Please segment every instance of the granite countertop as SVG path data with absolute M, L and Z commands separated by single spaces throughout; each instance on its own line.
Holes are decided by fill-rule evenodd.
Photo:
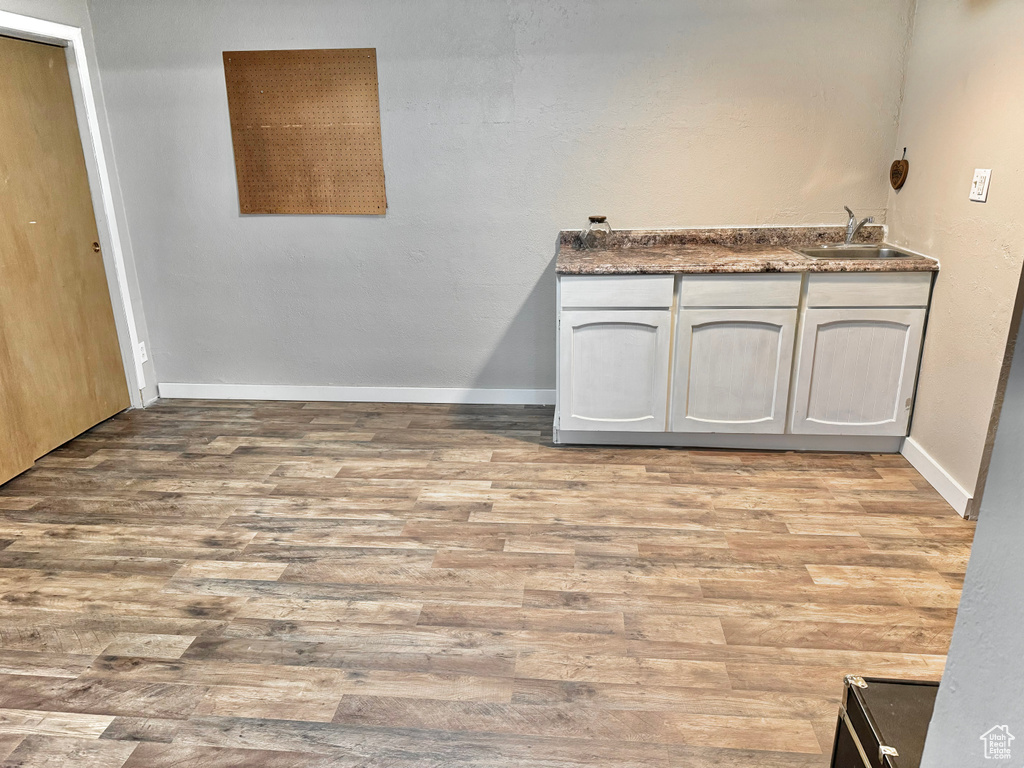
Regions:
M 663 230 L 623 230 L 612 232 L 604 248 L 585 250 L 579 247 L 579 230 L 560 232 L 556 271 L 560 275 L 663 274 L 689 273 L 694 274 L 770 272 L 902 272 L 939 271 L 939 262 L 926 257 L 899 259 L 842 259 L 840 250 L 833 259 L 813 259 L 798 253 L 794 248 L 836 244 L 844 239 L 845 227 L 771 227 Z M 861 228 L 855 243 L 881 244 L 885 228 L 871 225 Z

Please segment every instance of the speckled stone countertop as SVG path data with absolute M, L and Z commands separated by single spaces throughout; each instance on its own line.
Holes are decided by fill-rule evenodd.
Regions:
M 769 272 L 897 272 L 938 271 L 938 262 L 926 257 L 899 259 L 842 259 L 840 250 L 833 259 L 813 259 L 798 253 L 794 248 L 828 245 L 843 242 L 846 227 L 759 227 L 739 228 L 660 230 L 622 230 L 613 232 L 603 248 L 584 251 L 579 246 L 580 231 L 572 230 L 560 232 L 556 273 L 562 275 L 670 274 L 680 273 L 699 274 Z M 866 226 L 857 234 L 856 243 L 880 243 L 885 233 L 882 226 Z

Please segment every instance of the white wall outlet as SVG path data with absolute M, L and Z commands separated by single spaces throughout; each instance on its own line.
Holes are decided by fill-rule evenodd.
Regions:
M 145 342 L 139 342 L 138 346 L 139 356 L 142 363 L 145 363 L 149 361 L 149 358 L 147 348 Z
M 986 202 L 991 178 L 991 169 L 975 169 L 969 200 L 980 202 Z

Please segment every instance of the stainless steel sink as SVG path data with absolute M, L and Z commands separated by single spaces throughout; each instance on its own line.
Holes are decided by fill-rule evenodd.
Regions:
M 845 246 L 845 245 L 796 249 L 797 252 L 814 259 L 890 259 L 919 258 L 914 255 L 886 246 L 860 245 Z

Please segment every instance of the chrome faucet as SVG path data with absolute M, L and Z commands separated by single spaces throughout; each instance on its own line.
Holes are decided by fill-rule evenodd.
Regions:
M 847 212 L 849 217 L 846 229 L 845 241 L 845 245 L 851 245 L 856 235 L 863 226 L 870 223 L 873 223 L 874 219 L 870 216 L 858 222 L 856 217 L 852 210 L 848 207 L 844 206 L 845 211 Z

